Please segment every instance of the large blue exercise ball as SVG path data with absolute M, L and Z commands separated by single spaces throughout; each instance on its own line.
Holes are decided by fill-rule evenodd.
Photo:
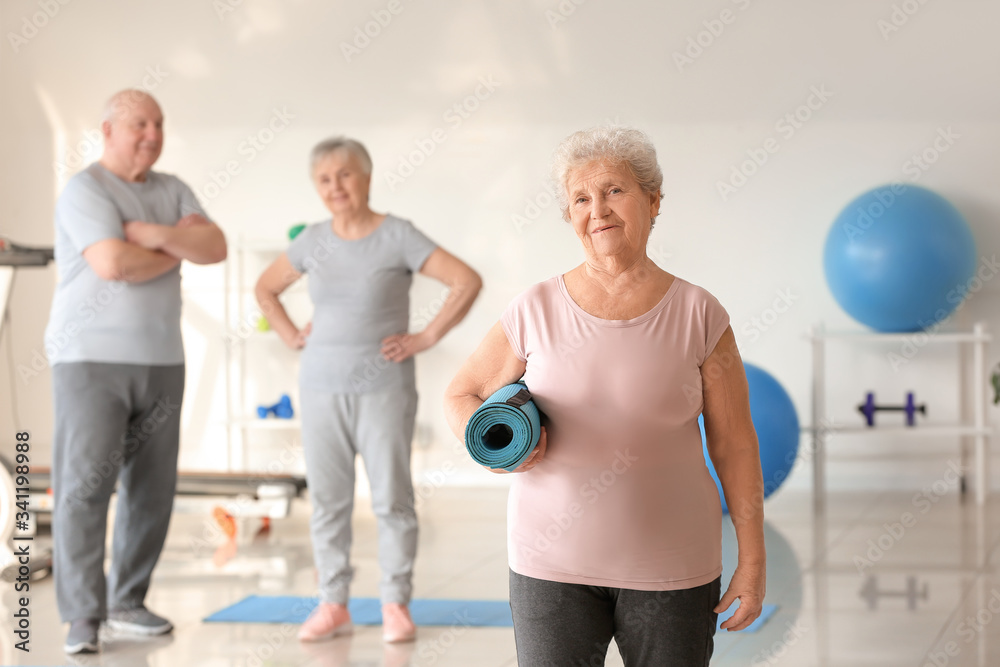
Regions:
M 748 384 L 750 412 L 758 440 L 763 478 L 765 498 L 775 492 L 788 477 L 797 457 L 800 437 L 798 416 L 791 398 L 781 385 L 771 374 L 752 364 L 744 364 Z M 724 514 L 729 512 L 720 481 L 708 453 L 703 416 L 698 417 L 702 437 L 704 458 L 709 471 L 717 486 Z
M 870 190 L 850 202 L 837 217 L 827 237 L 824 250 L 824 269 L 827 282 L 836 300 L 846 312 L 861 323 L 881 332 L 910 332 L 923 330 L 948 317 L 962 301 L 976 269 L 976 251 L 973 235 L 961 213 L 944 197 L 923 187 L 895 183 Z

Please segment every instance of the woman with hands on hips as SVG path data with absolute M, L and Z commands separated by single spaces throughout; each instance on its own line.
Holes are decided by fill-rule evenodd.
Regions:
M 372 168 L 368 151 L 355 139 L 337 138 L 321 142 L 312 151 L 311 174 L 316 190 L 333 217 L 305 228 L 259 278 L 255 291 L 258 302 L 270 325 L 288 346 L 302 351 L 299 377 L 303 444 L 309 493 L 312 504 L 311 531 L 320 589 L 320 604 L 301 628 L 299 636 L 302 641 L 319 641 L 352 631 L 347 605 L 353 570 L 349 563 L 356 455 L 362 456 L 369 478 L 378 530 L 384 641 L 413 641 L 416 632 L 408 610 L 418 531 L 410 469 L 410 452 L 417 402 L 413 356 L 435 344 L 466 315 L 481 287 L 480 277 L 470 267 L 438 246 L 406 220 L 371 210 L 368 199 Z M 442 308 L 422 332 L 408 333 L 410 288 L 415 271 L 435 279 L 451 288 Z M 278 296 L 305 273 L 310 274 L 309 293 L 314 306 L 313 321 L 300 329 L 289 318 Z
M 763 486 L 756 435 L 750 416 L 746 378 L 727 312 L 708 291 L 657 267 L 645 250 L 661 201 L 662 175 L 651 140 L 640 131 L 624 128 L 597 128 L 572 134 L 556 150 L 554 173 L 563 213 L 582 245 L 586 261 L 567 272 L 533 286 L 515 298 L 447 388 L 446 411 L 452 430 L 462 440 L 471 415 L 495 390 L 522 378 L 546 419 L 536 450 L 516 471 L 508 502 L 508 548 L 511 604 L 519 665 L 602 664 L 613 637 L 627 666 L 709 664 L 718 614 L 739 598 L 739 609 L 721 626 L 729 631 L 746 628 L 760 613 L 765 590 L 765 553 L 763 531 Z M 698 417 L 703 412 L 710 454 L 733 513 L 739 549 L 738 567 L 721 601 L 721 509 L 718 492 L 704 462 Z

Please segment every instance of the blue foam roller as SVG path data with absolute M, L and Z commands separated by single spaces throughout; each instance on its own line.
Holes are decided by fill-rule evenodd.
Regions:
M 465 433 L 466 448 L 472 458 L 481 465 L 496 469 L 515 470 L 530 456 L 540 437 L 540 415 L 525 384 L 515 383 L 501 388 L 493 394 L 477 409 L 468 422 Z

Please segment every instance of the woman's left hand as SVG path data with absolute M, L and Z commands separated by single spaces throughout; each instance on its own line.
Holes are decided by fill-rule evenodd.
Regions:
M 718 614 L 729 608 L 738 597 L 740 603 L 733 615 L 719 627 L 728 631 L 738 631 L 746 628 L 760 615 L 765 594 L 766 566 L 763 561 L 758 564 L 738 564 L 729 586 L 718 605 L 713 609 Z
M 381 353 L 387 360 L 398 363 L 430 347 L 436 342 L 426 331 L 415 334 L 398 334 L 387 337 L 382 342 Z

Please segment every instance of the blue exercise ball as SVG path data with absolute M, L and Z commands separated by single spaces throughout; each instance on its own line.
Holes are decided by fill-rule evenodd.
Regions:
M 827 237 L 824 250 L 824 269 L 827 282 L 836 300 L 846 312 L 861 323 L 881 332 L 911 332 L 923 330 L 950 315 L 961 302 L 977 266 L 975 243 L 969 226 L 959 211 L 945 198 L 926 188 L 895 183 L 870 190 L 850 202 L 837 217 Z
M 771 374 L 752 364 L 744 364 L 748 384 L 750 412 L 758 440 L 764 487 L 765 498 L 775 492 L 788 477 L 797 457 L 800 436 L 798 416 L 791 398 L 781 385 Z M 720 481 L 708 453 L 703 416 L 699 416 L 699 425 L 702 437 L 704 458 L 710 473 L 716 484 L 722 504 L 723 513 L 729 512 Z

